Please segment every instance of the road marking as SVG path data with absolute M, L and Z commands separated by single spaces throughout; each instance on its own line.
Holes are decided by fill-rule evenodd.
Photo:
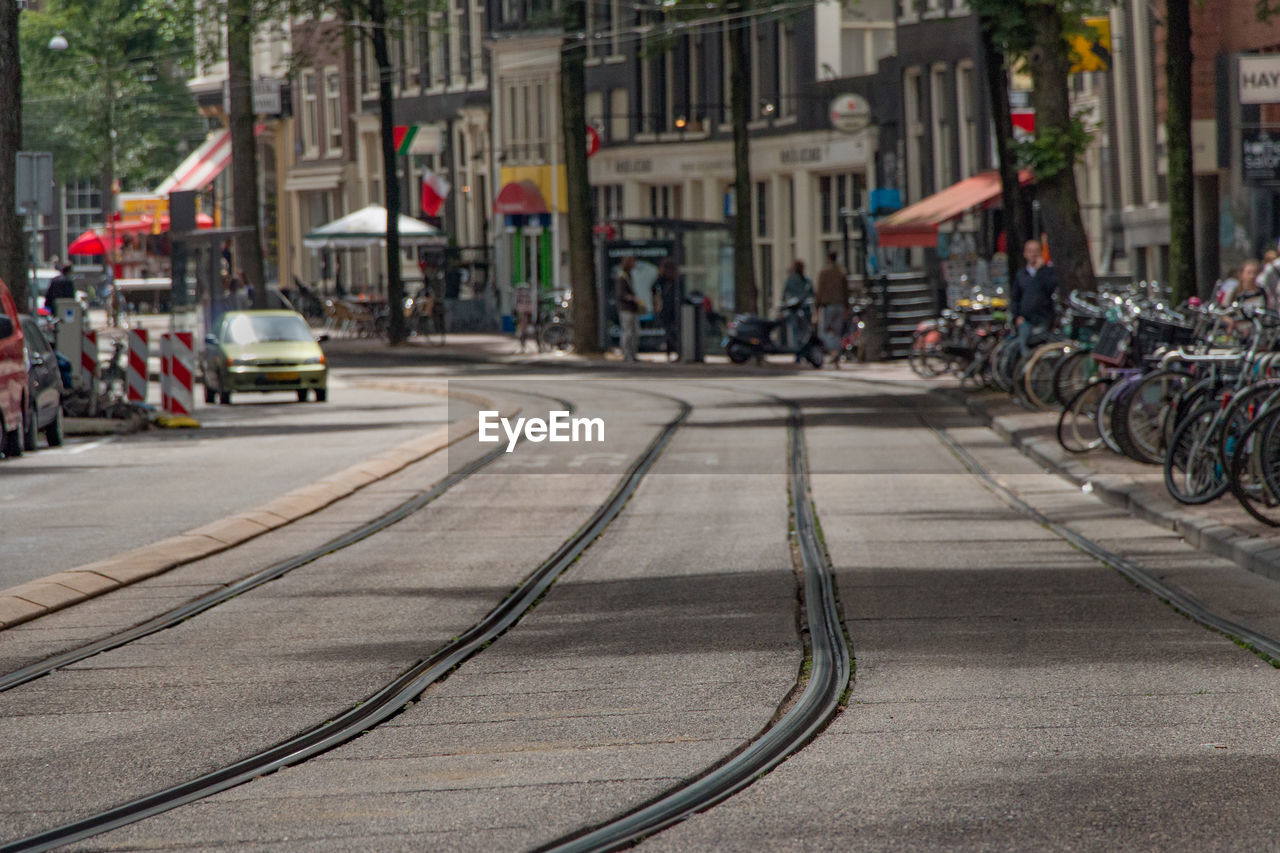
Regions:
M 109 439 L 101 439 L 67 449 L 66 453 L 72 455 L 82 453 L 100 446 L 111 440 Z

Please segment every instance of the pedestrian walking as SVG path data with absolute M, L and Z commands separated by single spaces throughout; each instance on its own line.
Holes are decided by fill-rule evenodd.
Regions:
M 228 310 L 237 311 L 249 310 L 252 306 L 249 296 L 243 291 L 240 278 L 234 276 L 229 279 L 227 287 L 228 291 L 227 296 L 227 302 Z
M 784 313 L 789 348 L 798 349 L 801 343 L 803 315 L 801 308 L 805 302 L 812 299 L 814 294 L 812 281 L 805 274 L 805 263 L 797 258 L 793 264 L 783 287 L 781 307 Z M 796 361 L 802 360 L 798 353 Z
M 1058 278 L 1051 264 L 1045 262 L 1041 242 L 1033 239 L 1024 244 L 1024 267 L 1018 271 L 1014 278 L 1011 295 L 1011 312 L 1014 317 L 1015 332 L 1023 354 L 1029 350 L 1032 337 L 1046 333 L 1054 324 L 1057 312 L 1053 297 L 1058 285 Z
M 815 303 L 814 322 L 818 329 L 822 341 L 828 352 L 834 355 L 838 354 L 846 315 L 849 308 L 849 293 L 847 275 L 837 261 L 837 254 L 831 251 L 828 255 L 828 263 L 819 273 Z
M 520 347 L 520 353 L 525 352 L 527 339 L 532 335 L 533 339 L 537 350 L 537 331 L 535 327 L 535 309 L 533 293 L 531 286 L 527 284 L 520 284 L 515 289 L 515 306 Z
M 74 281 L 71 277 L 72 265 L 63 265 L 59 270 L 59 274 L 51 280 L 45 296 L 44 306 L 50 314 L 56 316 L 55 304 L 57 299 L 74 299 L 76 294 Z
M 680 297 L 677 265 L 673 259 L 667 258 L 660 263 L 658 276 L 651 287 L 654 311 L 663 329 L 666 354 L 669 360 L 674 353 L 678 358 L 679 352 L 678 324 Z
M 636 362 L 638 346 L 638 317 L 641 307 L 635 293 L 632 281 L 632 272 L 636 265 L 636 257 L 629 255 L 621 259 L 618 276 L 615 281 L 615 289 L 619 313 L 620 333 L 620 344 L 623 360 L 627 362 Z

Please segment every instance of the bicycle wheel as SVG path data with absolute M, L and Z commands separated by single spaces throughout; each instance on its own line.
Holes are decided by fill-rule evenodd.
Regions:
M 1230 461 L 1228 482 L 1231 491 L 1243 508 L 1256 519 L 1270 526 L 1280 526 L 1280 409 L 1273 409 L 1251 422 L 1241 436 Z
M 923 333 L 916 333 L 913 337 L 912 345 L 908 355 L 908 363 L 913 372 L 922 378 L 933 378 L 940 373 L 939 367 L 945 370 L 947 365 L 945 358 L 941 351 L 941 334 L 934 329 Z
M 1091 350 L 1086 349 L 1076 349 L 1057 363 L 1053 376 L 1054 395 L 1061 404 L 1067 404 L 1086 386 L 1095 380 L 1100 374 L 1099 364 L 1092 358 Z
M 1225 461 L 1231 460 L 1236 445 L 1251 422 L 1280 401 L 1280 379 L 1268 379 L 1248 386 L 1233 394 L 1224 411 L 1222 426 L 1219 433 L 1219 457 Z
M 1118 403 L 1117 417 L 1122 428 L 1123 438 L 1121 442 L 1130 457 L 1147 464 L 1161 464 L 1165 458 L 1164 423 L 1176 394 L 1189 383 L 1188 375 L 1179 371 L 1161 370 L 1143 376 Z
M 1165 447 L 1170 446 L 1174 433 L 1189 414 L 1197 410 L 1208 399 L 1210 394 L 1215 394 L 1220 384 L 1218 379 L 1211 377 L 1207 377 L 1191 384 L 1176 396 L 1171 405 L 1169 414 L 1166 418 L 1165 425 Z
M 1125 455 L 1122 448 L 1115 438 L 1115 405 L 1119 394 L 1123 393 L 1131 382 L 1131 378 L 1119 378 L 1111 384 L 1099 405 L 1098 422 L 1100 433 L 1105 445 L 1113 452 L 1119 455 Z
M 991 374 L 994 386 L 1000 390 L 1009 393 L 1013 393 L 1013 372 L 1021 355 L 1020 343 L 1015 336 L 1009 335 L 1002 340 L 993 354 Z
M 1111 383 L 1111 379 L 1102 379 L 1080 390 L 1065 407 L 1059 419 L 1057 427 L 1057 437 L 1062 447 L 1067 451 L 1073 453 L 1087 452 L 1101 447 L 1104 442 L 1098 426 L 1098 414 L 1099 406 Z
M 1055 395 L 1053 380 L 1057 368 L 1061 361 L 1073 352 L 1070 342 L 1060 341 L 1047 343 L 1036 349 L 1023 371 L 1024 397 L 1029 404 L 1038 409 L 1047 410 L 1060 400 Z
M 1183 421 L 1175 432 L 1165 458 L 1164 477 L 1166 487 L 1172 497 L 1184 504 L 1195 505 L 1208 503 L 1222 496 L 1230 486 L 1226 469 L 1217 453 L 1216 430 L 1220 423 L 1220 407 L 1211 402 L 1207 402 Z

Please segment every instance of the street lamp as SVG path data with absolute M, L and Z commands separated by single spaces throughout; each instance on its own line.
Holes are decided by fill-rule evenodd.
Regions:
M 101 74 L 105 88 L 107 116 L 107 154 L 104 180 L 102 209 L 105 229 L 107 233 L 106 258 L 107 275 L 112 288 L 110 317 L 112 325 L 119 325 L 119 297 L 114 274 L 114 254 L 116 246 L 114 218 L 115 201 L 114 176 L 115 142 L 116 134 L 114 124 L 114 90 L 110 66 L 105 58 L 101 62 Z M 60 53 L 67 51 L 71 45 L 62 33 L 56 33 L 48 43 L 48 50 Z

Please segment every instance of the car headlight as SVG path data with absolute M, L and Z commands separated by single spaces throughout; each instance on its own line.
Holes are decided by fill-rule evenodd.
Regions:
M 228 358 L 227 361 L 228 366 L 248 366 L 254 364 L 254 359 L 248 358 Z
M 302 359 L 299 363 L 304 365 L 321 364 L 325 363 L 325 359 L 324 356 L 316 356 L 318 357 L 313 357 Z

